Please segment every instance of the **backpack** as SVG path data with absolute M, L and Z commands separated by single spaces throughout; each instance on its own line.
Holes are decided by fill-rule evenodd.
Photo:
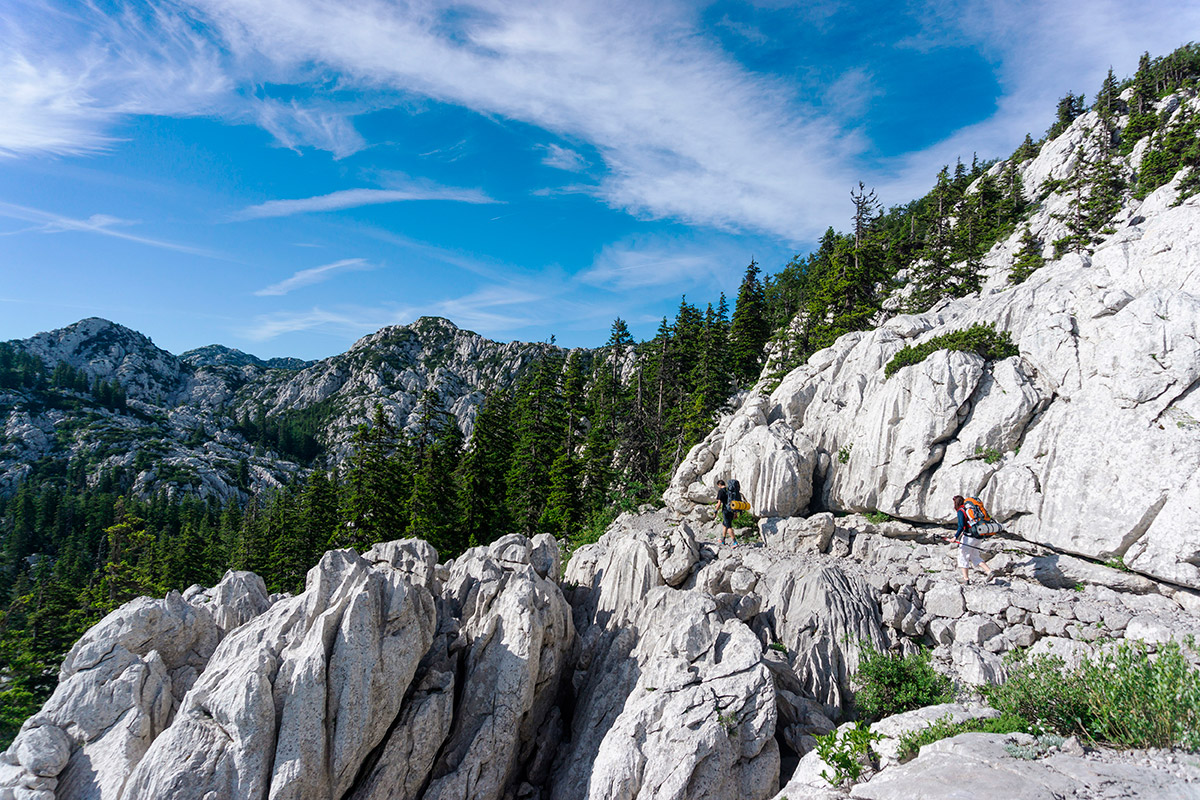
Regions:
M 972 497 L 965 497 L 963 503 L 963 508 L 969 531 L 969 535 L 980 537 L 990 536 L 1004 531 L 1003 525 L 993 520 L 979 499 Z
M 731 478 L 727 483 L 726 490 L 728 494 L 728 507 L 734 511 L 750 511 L 750 504 L 744 501 L 741 494 L 739 480 Z

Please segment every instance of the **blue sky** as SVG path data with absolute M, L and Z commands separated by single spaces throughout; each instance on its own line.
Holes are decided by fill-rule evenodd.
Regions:
M 1008 155 L 1028 131 L 1036 136 L 1049 125 L 1057 98 L 1069 90 L 1093 95 L 1108 67 L 1129 75 L 1143 50 L 1164 55 L 1200 28 L 1200 3 L 984 0 L 955 2 L 554 2 L 329 0 L 162 0 L 158 2 L 0 1 L 0 340 L 20 337 L 100 315 L 142 331 L 173 353 L 216 342 L 265 356 L 319 358 L 343 351 L 366 332 L 434 313 L 492 338 L 600 345 L 618 314 L 644 339 L 686 297 L 701 305 L 735 289 L 752 256 L 770 273 L 807 249 L 827 226 L 847 227 L 850 188 L 862 179 L 892 205 L 924 193 L 941 163 Z

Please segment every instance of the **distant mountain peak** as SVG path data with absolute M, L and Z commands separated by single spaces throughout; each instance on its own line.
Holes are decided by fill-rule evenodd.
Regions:
M 250 365 L 268 369 L 281 369 L 298 370 L 306 368 L 317 362 L 291 357 L 278 357 L 264 359 L 237 349 L 217 344 L 211 344 L 202 347 L 189 350 L 180 355 L 180 359 L 195 368 L 210 366 L 228 366 L 241 367 Z

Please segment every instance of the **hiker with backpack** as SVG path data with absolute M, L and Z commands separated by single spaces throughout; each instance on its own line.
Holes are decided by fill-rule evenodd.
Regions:
M 982 558 L 982 539 L 978 538 L 984 529 L 1001 528 L 998 524 L 991 521 L 990 517 L 980 501 L 975 498 L 967 498 L 955 495 L 953 501 L 957 516 L 958 529 L 953 540 L 959 544 L 958 565 L 962 571 L 962 583 L 969 583 L 969 571 L 972 566 L 980 567 L 990 578 L 995 571 Z
M 731 479 L 727 487 L 725 480 L 718 480 L 717 502 L 722 515 L 723 526 L 719 544 L 725 544 L 726 534 L 730 538 L 732 545 L 736 547 L 737 543 L 733 528 L 734 510 L 731 503 L 741 500 L 740 487 L 736 479 Z

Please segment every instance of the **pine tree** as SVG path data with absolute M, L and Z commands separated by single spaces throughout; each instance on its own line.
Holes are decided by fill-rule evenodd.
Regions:
M 1108 129 L 1101 124 L 1092 133 L 1086 157 L 1079 159 L 1072 173 L 1062 185 L 1069 199 L 1067 212 L 1055 216 L 1067 226 L 1068 234 L 1054 242 L 1054 256 L 1059 258 L 1066 252 L 1088 253 L 1101 239 L 1101 235 L 1112 231 L 1106 226 L 1121 206 L 1125 184 L 1110 152 Z
M 947 167 L 943 167 L 937 177 L 937 181 L 929 196 L 923 215 L 923 226 L 925 230 L 924 247 L 921 252 L 921 259 L 914 268 L 916 287 L 911 300 L 911 310 L 924 311 L 944 297 L 960 296 L 960 277 L 955 267 L 955 238 L 950 219 L 959 199 L 959 192 L 951 181 Z
M 399 538 L 408 527 L 408 491 L 410 479 L 404 460 L 405 455 L 399 433 L 385 416 L 381 406 L 376 404 L 371 425 L 361 425 L 351 440 L 356 449 L 346 463 L 340 511 L 342 525 L 329 543 L 334 547 L 353 547 L 362 551 L 378 542 Z
M 1085 98 L 1083 94 L 1076 95 L 1069 91 L 1064 97 L 1059 100 L 1056 112 L 1056 120 L 1047 132 L 1047 138 L 1052 140 L 1068 128 L 1075 119 L 1085 112 Z
M 127 510 L 125 502 L 119 502 L 117 512 L 117 522 L 106 529 L 107 553 L 101 580 L 99 601 L 106 611 L 114 609 L 129 600 L 142 595 L 154 596 L 164 594 L 163 588 L 156 579 L 158 571 L 156 545 L 153 534 L 146 532 L 144 520 Z
M 1118 112 L 1119 98 L 1119 87 L 1111 65 L 1096 97 L 1093 108 L 1103 120 L 1107 121 L 1112 119 Z
M 615 478 L 614 463 L 617 448 L 629 419 L 622 413 L 630 404 L 627 390 L 622 381 L 621 369 L 628 352 L 633 346 L 633 340 L 624 321 L 618 317 L 613 324 L 603 354 L 594 361 L 592 375 L 586 401 L 589 424 L 584 445 L 582 490 L 587 514 L 595 513 L 605 506 L 610 487 Z
M 762 285 L 758 279 L 760 270 L 753 258 L 746 270 L 737 296 L 730 331 L 729 342 L 731 373 L 736 386 L 744 386 L 758 379 L 764 349 L 770 335 L 766 314 L 766 304 Z
M 430 388 L 422 396 L 417 427 L 412 446 L 413 456 L 412 488 L 409 505 L 410 509 L 409 533 L 425 539 L 435 546 L 442 558 L 455 557 L 467 547 L 467 538 L 460 535 L 457 496 L 453 489 L 453 476 L 457 472 L 462 454 L 462 435 L 454 418 L 445 408 L 437 391 Z
M 1012 157 L 1014 161 L 1020 162 L 1034 158 L 1038 154 L 1039 148 L 1032 139 L 1030 134 L 1026 133 L 1024 140 L 1014 153 Z
M 476 417 L 469 447 L 462 460 L 458 478 L 460 519 L 459 527 L 469 546 L 485 545 L 513 529 L 513 516 L 506 500 L 507 487 L 506 472 L 511 461 L 514 442 L 511 417 L 512 411 L 511 395 L 505 391 L 495 391 L 486 397 Z
M 539 522 L 541 529 L 558 537 L 565 537 L 575 534 L 583 519 L 582 496 L 577 458 L 565 448 L 555 459 L 549 471 L 548 477 L 549 487 L 544 511 Z
M 1042 242 L 1034 236 L 1026 225 L 1020 240 L 1021 247 L 1016 255 L 1007 281 L 1013 285 L 1021 283 L 1044 264 L 1044 258 L 1042 254 Z
M 514 411 L 515 442 L 512 462 L 507 474 L 507 502 L 512 511 L 518 531 L 527 535 L 535 534 L 545 508 L 549 484 L 549 468 L 560 449 L 565 425 L 559 381 L 563 360 L 559 353 L 550 350 L 539 361 L 531 376 L 517 392 Z
M 1158 123 L 1157 116 L 1154 112 L 1154 105 L 1158 95 L 1149 53 L 1145 52 L 1140 58 L 1138 68 L 1132 83 L 1133 92 L 1130 102 L 1130 117 L 1128 123 L 1120 135 L 1120 146 L 1119 151 L 1121 155 L 1129 155 L 1138 141 L 1155 130 Z
M 1200 116 L 1193 112 L 1189 104 L 1184 102 L 1166 130 L 1154 134 L 1151 145 L 1144 154 L 1138 172 L 1136 197 L 1143 198 L 1159 187 L 1169 182 L 1182 167 L 1195 166 L 1194 154 L 1198 149 L 1197 138 L 1200 133 Z

